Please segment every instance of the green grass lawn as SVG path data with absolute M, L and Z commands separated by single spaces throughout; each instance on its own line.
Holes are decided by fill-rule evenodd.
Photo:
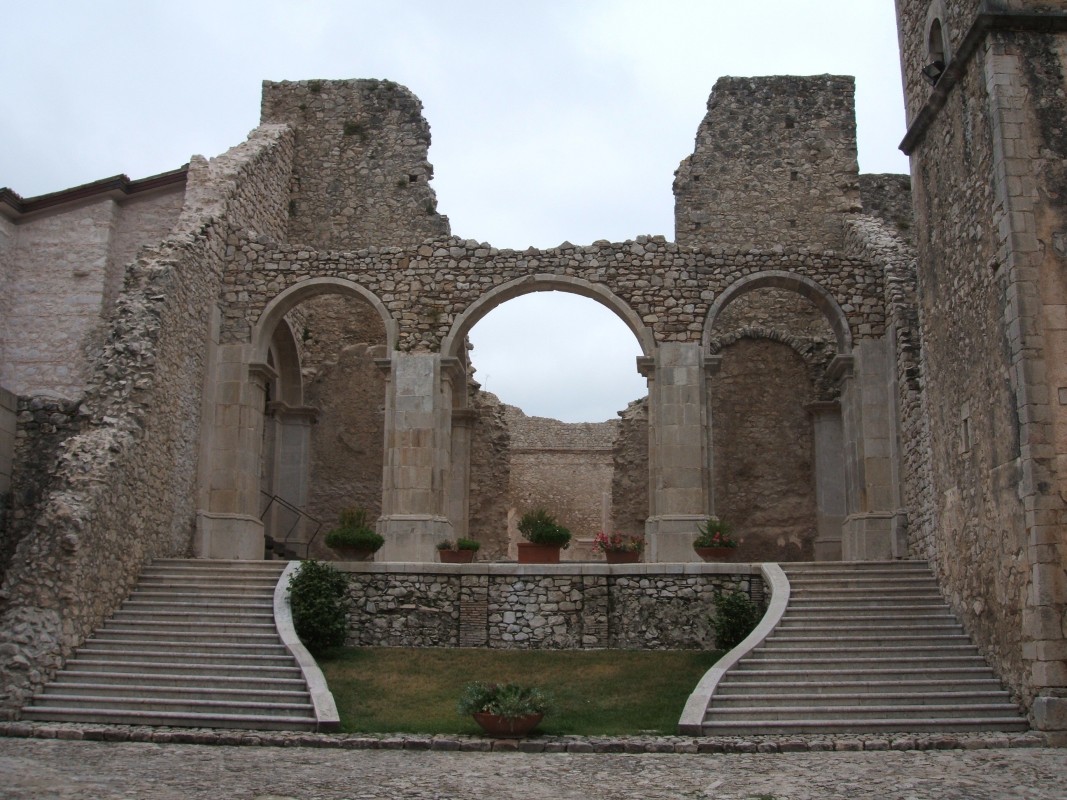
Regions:
M 686 699 L 701 677 L 723 654 L 719 651 L 536 651 L 432 648 L 347 648 L 319 661 L 337 703 L 344 732 L 371 732 L 477 734 L 480 730 L 471 718 L 458 715 L 455 704 L 465 684 L 472 681 L 512 682 L 538 686 L 553 694 L 554 707 L 538 729 L 542 734 L 621 735 L 645 732 L 673 734 Z

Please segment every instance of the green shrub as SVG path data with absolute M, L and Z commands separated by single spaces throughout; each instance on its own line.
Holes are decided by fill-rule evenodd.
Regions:
M 347 611 L 345 599 L 347 580 L 343 574 L 327 564 L 311 560 L 302 562 L 298 571 L 289 580 L 289 596 L 295 630 L 305 647 L 314 655 L 319 655 L 330 649 L 344 645 L 347 632 Z
M 723 650 L 730 650 L 740 644 L 757 625 L 762 616 L 761 610 L 750 598 L 746 592 L 735 591 L 729 594 L 716 592 L 714 599 L 716 607 L 716 614 L 711 621 L 715 636 L 716 648 Z
M 551 704 L 549 695 L 537 687 L 529 687 L 511 683 L 497 684 L 474 682 L 466 685 L 457 704 L 457 711 L 465 717 L 475 713 L 485 712 L 508 718 L 516 718 L 546 712 Z
M 566 528 L 557 524 L 555 518 L 542 508 L 525 513 L 518 524 L 518 529 L 525 539 L 534 544 L 559 546 L 564 549 L 570 546 L 571 532 Z
M 361 508 L 348 508 L 341 511 L 339 516 L 340 526 L 326 533 L 325 540 L 326 545 L 332 548 L 347 547 L 375 552 L 384 544 L 384 538 L 370 528 L 368 511 Z

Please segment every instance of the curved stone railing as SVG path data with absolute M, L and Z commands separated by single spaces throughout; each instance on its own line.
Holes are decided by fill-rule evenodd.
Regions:
M 315 660 L 300 641 L 294 628 L 288 592 L 289 581 L 301 563 L 297 561 L 291 561 L 284 570 L 275 588 L 274 597 L 274 616 L 276 628 L 284 644 L 297 661 L 309 690 L 317 722 L 317 731 L 330 731 L 339 729 L 340 725 L 338 713 L 335 702 L 324 677 Z
M 739 644 L 723 656 L 701 679 L 687 701 L 678 724 L 678 733 L 684 735 L 702 735 L 705 715 L 717 686 L 727 671 L 762 642 L 774 630 L 787 608 L 790 594 L 790 584 L 784 572 L 777 563 L 763 563 L 761 567 L 761 574 L 770 593 L 770 600 L 767 611 L 753 631 Z

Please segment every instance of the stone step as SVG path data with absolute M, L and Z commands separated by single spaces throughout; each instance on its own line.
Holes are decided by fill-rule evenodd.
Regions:
M 134 594 L 122 606 L 122 611 L 185 611 L 189 612 L 212 611 L 218 613 L 227 612 L 237 614 L 248 612 L 257 613 L 272 612 L 274 608 L 273 597 L 260 598 L 251 595 L 243 599 L 227 599 L 223 601 L 215 597 L 193 597 L 186 595 L 172 595 L 168 597 L 142 597 Z
M 175 602 L 227 606 L 234 604 L 260 604 L 272 601 L 272 594 L 268 595 L 264 590 L 240 591 L 229 592 L 224 586 L 213 590 L 193 591 L 178 591 L 171 589 L 160 588 L 156 589 L 138 589 L 127 602 Z
M 241 654 L 253 654 L 289 657 L 289 652 L 283 644 L 266 640 L 257 643 L 227 642 L 206 642 L 201 639 L 190 637 L 186 641 L 174 640 L 151 640 L 138 635 L 114 636 L 107 638 L 92 637 L 82 646 L 98 650 L 105 650 L 115 652 L 128 652 L 132 650 L 152 650 L 156 652 L 181 652 L 198 651 Z
M 194 690 L 253 690 L 248 687 L 255 687 L 254 691 L 307 692 L 303 677 L 274 677 L 258 674 L 254 683 L 250 683 L 246 674 L 234 676 L 216 675 L 206 684 L 199 675 L 169 673 L 164 671 L 144 672 L 129 672 L 96 671 L 91 669 L 81 669 L 76 671 L 61 671 L 54 680 L 54 685 L 89 683 L 110 685 L 120 688 L 135 686 L 148 690 L 175 688 Z
M 188 594 L 208 594 L 222 591 L 231 595 L 265 594 L 268 590 L 272 593 L 277 580 L 269 576 L 262 578 L 251 578 L 236 580 L 215 581 L 201 576 L 191 575 L 185 578 L 171 576 L 145 577 L 139 583 L 139 591 L 168 590 Z
M 24 709 L 24 718 L 39 721 L 70 722 L 89 724 L 154 725 L 261 730 L 315 730 L 316 722 L 315 716 L 288 717 L 272 715 L 204 713 L 118 710 L 93 708 L 50 707 L 30 710 Z
M 799 669 L 801 664 L 805 670 L 837 670 L 841 673 L 858 669 L 870 669 L 876 672 L 884 669 L 895 670 L 905 667 L 909 670 L 929 668 L 940 669 L 966 669 L 971 668 L 989 670 L 988 666 L 981 656 L 975 655 L 918 656 L 903 659 L 892 656 L 855 656 L 843 653 L 837 656 L 791 656 L 785 651 L 766 653 L 758 649 L 740 664 L 755 663 L 757 669 Z
M 265 666 L 250 664 L 199 664 L 168 660 L 101 658 L 82 658 L 78 656 L 68 662 L 65 669 L 71 673 L 86 672 L 99 672 L 165 674 L 188 676 L 198 676 L 209 679 L 221 676 L 226 677 L 244 677 L 251 680 L 287 678 L 302 678 L 299 667 Z
M 304 717 L 314 714 L 310 702 L 264 702 L 245 700 L 238 704 L 231 701 L 182 699 L 118 697 L 111 695 L 73 695 L 49 692 L 35 697 L 29 709 L 56 708 L 54 707 L 105 709 L 124 711 L 152 711 L 206 713 L 219 713 L 228 715 L 249 714 L 268 714 L 272 716 L 289 717 L 295 716 Z
M 225 625 L 274 625 L 274 611 L 243 611 L 239 613 L 224 611 L 190 611 L 179 609 L 171 611 L 151 609 L 122 608 L 113 613 L 108 621 L 122 625 L 154 625 L 158 623 L 183 623 L 198 624 L 213 623 Z
M 202 686 L 184 686 L 169 682 L 164 685 L 156 685 L 149 682 L 132 682 L 111 683 L 91 681 L 77 682 L 68 676 L 67 680 L 53 682 L 44 693 L 50 697 L 52 691 L 63 695 L 78 696 L 90 696 L 103 695 L 115 697 L 174 699 L 198 699 L 237 702 L 250 701 L 264 703 L 274 702 L 289 703 L 307 702 L 308 698 L 307 690 L 299 689 L 284 690 L 278 689 L 266 689 L 206 688 Z
M 125 648 L 121 649 L 84 646 L 78 650 L 78 658 L 95 659 L 113 659 L 119 657 L 138 661 L 149 662 L 169 661 L 173 663 L 215 665 L 226 665 L 291 666 L 293 662 L 291 655 L 286 652 L 279 654 L 241 653 L 190 649 L 186 650 L 170 649 L 166 650 Z
M 150 630 L 155 633 L 190 633 L 205 636 L 222 636 L 231 634 L 246 635 L 257 634 L 276 635 L 276 628 L 273 622 L 244 623 L 239 621 L 199 621 L 194 617 L 186 617 L 180 620 L 168 621 L 155 621 L 148 625 L 140 625 L 127 623 L 122 620 L 107 620 L 102 630 L 112 631 L 127 630 Z
M 776 707 L 814 707 L 906 705 L 927 707 L 944 705 L 958 708 L 963 704 L 994 705 L 1005 705 L 1018 712 L 1018 707 L 1012 703 L 1006 691 L 962 692 L 949 691 L 924 693 L 897 691 L 890 691 L 871 693 L 864 692 L 812 693 L 791 693 L 785 692 L 775 695 Z M 713 709 L 756 706 L 762 706 L 767 695 L 757 690 L 751 690 L 744 692 L 717 692 L 712 705 Z
M 898 663 L 895 667 L 875 667 L 864 664 L 848 668 L 813 668 L 792 663 L 785 663 L 774 666 L 763 664 L 748 667 L 746 658 L 733 668 L 739 674 L 743 674 L 747 680 L 765 679 L 773 681 L 791 678 L 796 686 L 811 684 L 825 686 L 841 681 L 886 680 L 919 680 L 927 678 L 951 681 L 990 677 L 991 673 L 987 666 L 927 667 L 916 667 Z
M 992 731 L 1001 732 L 1016 732 L 1030 730 L 1026 720 L 1018 717 L 1006 716 L 995 718 L 974 718 L 934 717 L 922 719 L 885 719 L 880 717 L 844 719 L 830 718 L 825 719 L 769 720 L 734 720 L 705 724 L 705 735 L 749 736 L 754 735 L 824 734 L 839 733 L 847 734 L 868 733 L 959 733 Z
M 900 692 L 938 694 L 960 691 L 976 692 L 982 694 L 989 692 L 1005 693 L 1001 685 L 994 677 L 947 680 L 913 679 L 842 680 L 829 684 L 800 684 L 794 679 L 787 678 L 777 680 L 747 679 L 743 673 L 735 673 L 731 671 L 719 685 L 715 697 L 721 692 L 728 694 L 735 692 L 777 696 L 801 693 L 807 696 L 827 697 L 837 694 L 861 693 L 871 695 Z
M 902 644 L 870 646 L 857 646 L 847 641 L 827 642 L 825 646 L 805 646 L 801 644 L 769 640 L 748 656 L 752 659 L 780 658 L 789 660 L 806 661 L 813 657 L 821 659 L 837 655 L 852 657 L 863 657 L 883 655 L 888 652 L 892 652 L 897 660 L 909 660 L 913 657 L 927 658 L 931 659 L 943 656 L 968 656 L 980 658 L 977 648 L 970 644 L 948 645 L 937 643 L 928 645 Z
M 844 720 L 871 718 L 875 717 L 887 720 L 921 720 L 936 717 L 940 718 L 997 719 L 1019 714 L 1018 707 L 1010 703 L 973 703 L 963 707 L 951 704 L 934 705 L 897 703 L 859 706 L 799 704 L 793 705 L 777 704 L 772 707 L 765 705 L 730 705 L 722 707 L 713 702 L 705 721 L 723 722 L 730 721 L 837 719 Z
M 92 637 L 97 641 L 112 641 L 130 638 L 137 638 L 147 641 L 171 641 L 178 642 L 187 641 L 223 644 L 274 644 L 279 642 L 277 634 L 264 631 L 252 633 L 243 633 L 239 631 L 203 632 L 199 633 L 194 630 L 152 630 L 137 626 L 109 626 L 97 630 Z
M 835 632 L 827 630 L 808 631 L 799 628 L 774 633 L 765 640 L 762 646 L 794 646 L 798 647 L 827 646 L 842 644 L 846 646 L 873 646 L 873 640 L 889 642 L 889 646 L 915 646 L 945 644 L 949 646 L 971 645 L 969 637 L 961 633 L 951 634 L 937 634 L 917 633 L 909 635 L 902 633 L 885 634 L 878 631 L 853 632 L 839 629 Z

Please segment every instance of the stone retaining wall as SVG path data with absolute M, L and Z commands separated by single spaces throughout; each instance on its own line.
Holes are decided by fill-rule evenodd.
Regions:
M 451 647 L 478 646 L 499 649 L 567 649 L 600 648 L 665 650 L 714 648 L 712 625 L 715 592 L 740 590 L 762 603 L 763 588 L 758 565 L 702 564 L 672 565 L 668 571 L 660 565 L 613 566 L 589 564 L 532 567 L 512 564 L 439 565 L 402 565 L 346 563 L 337 566 L 349 575 L 349 646 Z

